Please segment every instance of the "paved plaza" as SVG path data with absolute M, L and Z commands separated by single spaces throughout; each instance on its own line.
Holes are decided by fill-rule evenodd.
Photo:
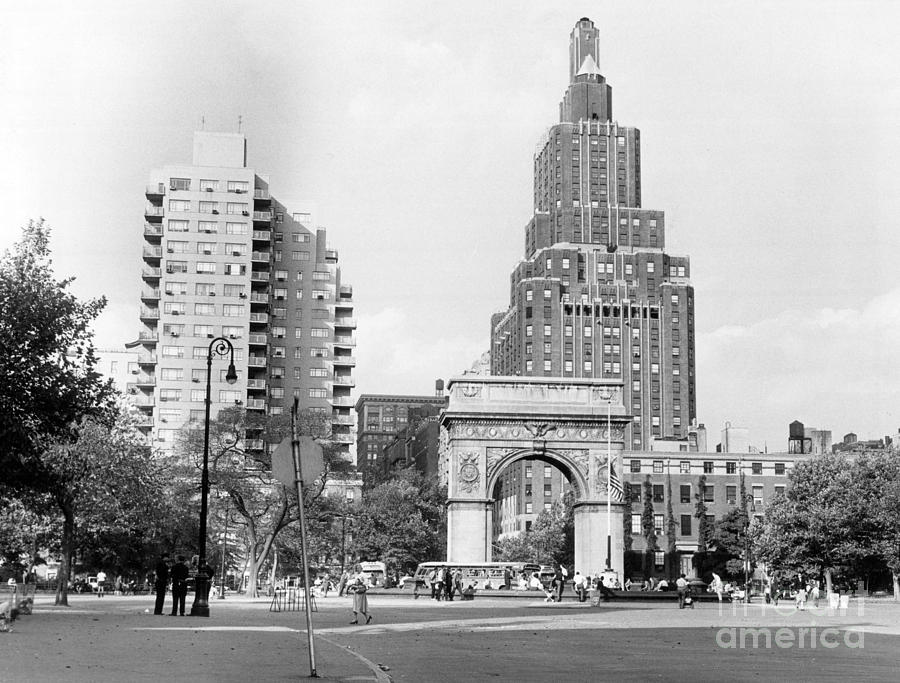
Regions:
M 900 605 L 882 600 L 851 603 L 845 614 L 822 609 L 799 612 L 791 606 L 723 606 L 707 602 L 692 610 L 681 610 L 669 603 L 547 604 L 539 601 L 480 598 L 473 602 L 440 603 L 403 596 L 371 595 L 370 605 L 374 620 L 370 626 L 351 626 L 350 598 L 320 598 L 314 617 L 318 674 L 327 681 L 441 681 L 756 680 L 895 680 L 900 640 Z M 53 607 L 50 596 L 38 596 L 35 613 L 16 622 L 14 632 L 0 635 L 0 681 L 289 681 L 309 676 L 303 612 L 270 613 L 268 601 L 233 598 L 212 601 L 210 619 L 152 616 L 152 598 L 76 595 L 68 608 Z

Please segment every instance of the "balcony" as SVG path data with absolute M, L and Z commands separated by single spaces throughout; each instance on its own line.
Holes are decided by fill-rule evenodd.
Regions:
M 139 415 L 134 417 L 134 423 L 137 427 L 142 428 L 152 428 L 154 425 L 154 420 L 152 416 L 146 415 Z
M 161 268 L 155 267 L 157 268 L 144 268 L 142 271 L 142 278 L 146 281 L 159 280 L 161 276 Z
M 244 441 L 246 450 L 253 450 L 257 451 L 264 450 L 265 446 L 265 442 L 261 439 L 247 439 Z
M 268 324 L 268 314 L 262 313 L 252 312 L 250 315 L 250 322 L 255 323 Z
M 269 296 L 267 293 L 257 292 L 253 292 L 250 297 L 250 302 L 253 304 L 269 304 Z
M 256 222 L 271 222 L 272 218 L 272 211 L 253 211 L 253 220 Z
M 158 340 L 158 333 L 155 331 L 143 331 L 139 333 L 139 341 L 146 343 L 156 343 Z
M 151 183 L 146 185 L 145 190 L 145 195 L 149 198 L 157 198 L 165 196 L 166 192 L 166 184 L 161 182 L 159 183 Z
M 141 300 L 148 302 L 158 301 L 160 298 L 160 290 L 157 288 L 150 289 L 145 289 L 141 291 Z
M 266 356 L 257 356 L 251 355 L 248 359 L 248 367 L 266 367 L 267 361 Z
M 268 283 L 270 279 L 270 274 L 267 272 L 263 272 L 255 271 L 251 273 L 251 282 L 261 282 Z
M 161 225 L 156 225 L 148 223 L 145 223 L 143 233 L 146 238 L 162 238 L 163 230 Z
M 162 248 L 158 246 L 144 246 L 142 254 L 143 258 L 148 261 L 159 261 L 162 257 Z
M 145 207 L 144 214 L 148 221 L 157 222 L 161 222 L 161 220 L 164 215 L 164 208 L 161 206 L 157 206 L 149 205 Z
M 339 385 L 351 387 L 355 386 L 355 381 L 352 377 L 348 376 L 336 376 L 332 378 L 335 385 Z
M 248 340 L 250 345 L 260 345 L 265 346 L 267 343 L 267 339 L 266 335 L 262 334 L 250 334 Z
M 355 423 L 355 419 L 351 416 L 339 416 L 335 417 L 332 417 L 331 422 L 334 425 L 341 426 L 345 426 L 352 427 Z
M 271 254 L 268 252 L 252 252 L 251 257 L 252 262 L 270 263 Z
M 146 395 L 140 394 L 132 396 L 132 401 L 133 405 L 140 407 L 152 407 L 156 405 L 155 397 L 152 395 Z
M 267 230 L 254 230 L 252 233 L 252 239 L 256 241 L 264 241 L 269 242 L 271 239 L 271 231 Z
M 353 407 L 354 403 L 350 397 L 334 397 L 329 400 L 332 406 L 341 407 Z
M 160 316 L 159 308 L 154 308 L 152 309 L 141 306 L 140 315 L 141 320 L 158 320 Z
M 348 432 L 346 433 L 337 432 L 333 432 L 330 439 L 332 442 L 344 444 L 352 444 L 356 442 L 352 434 Z
M 338 254 L 337 250 L 333 249 L 325 249 L 325 258 L 326 262 L 329 261 L 338 261 Z
M 353 289 L 351 285 L 341 285 L 339 289 L 339 295 L 342 297 L 347 297 L 352 298 L 353 293 Z
M 356 364 L 356 360 L 354 356 L 350 355 L 334 355 L 332 362 L 335 366 L 339 366 L 354 367 Z
M 143 365 L 155 365 L 157 362 L 157 358 L 156 354 L 138 354 L 138 364 Z
M 352 317 L 336 317 L 334 321 L 335 327 L 356 328 L 357 326 L 357 319 Z
M 252 410 L 265 410 L 266 404 L 265 399 L 248 399 L 246 402 L 246 408 Z
M 151 387 L 156 385 L 156 378 L 154 373 L 139 373 L 134 376 L 134 382 L 128 384 L 129 391 L 132 386 L 137 387 Z
M 334 342 L 335 346 L 350 347 L 355 347 L 356 343 L 355 339 L 351 336 L 345 335 L 335 335 Z
M 270 192 L 266 189 L 258 188 L 254 188 L 254 199 L 259 201 L 266 202 L 271 200 Z
M 247 388 L 250 390 L 265 390 L 267 385 L 265 379 L 249 379 L 247 382 Z

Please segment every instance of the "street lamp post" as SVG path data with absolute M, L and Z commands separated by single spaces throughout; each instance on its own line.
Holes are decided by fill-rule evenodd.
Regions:
M 226 582 L 225 578 L 226 568 L 227 543 L 228 523 L 230 512 L 230 508 L 227 501 L 226 503 L 226 511 L 224 523 L 223 543 L 222 552 L 221 572 L 220 581 L 220 593 L 218 597 L 220 599 L 225 599 L 225 592 Z
M 213 355 L 225 357 L 230 352 L 230 360 L 225 380 L 230 384 L 235 384 L 237 377 L 234 362 L 234 348 L 230 341 L 222 336 L 211 340 L 208 348 L 205 411 L 204 447 L 201 486 L 200 526 L 198 544 L 198 569 L 195 581 L 195 596 L 189 615 L 194 616 L 209 617 L 208 595 L 210 579 L 206 557 L 207 521 L 209 482 L 209 441 L 211 394 L 211 372 Z

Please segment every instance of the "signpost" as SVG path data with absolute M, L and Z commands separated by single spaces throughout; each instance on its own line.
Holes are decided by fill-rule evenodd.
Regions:
M 272 475 L 286 486 L 296 487 L 298 498 L 299 518 L 301 534 L 301 556 L 303 568 L 309 657 L 310 661 L 310 677 L 318 677 L 316 670 L 311 610 L 305 517 L 303 498 L 303 483 L 313 481 L 321 475 L 324 470 L 324 464 L 322 446 L 309 436 L 298 437 L 297 432 L 297 420 L 298 400 L 295 396 L 291 413 L 291 437 L 283 440 L 272 454 Z

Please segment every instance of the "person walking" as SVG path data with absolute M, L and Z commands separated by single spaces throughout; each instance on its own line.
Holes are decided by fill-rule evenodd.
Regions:
M 156 598 L 154 612 L 155 615 L 162 615 L 167 588 L 169 581 L 169 577 L 171 560 L 168 552 L 163 552 L 155 568 L 155 581 L 154 586 L 156 594 Z
M 338 596 L 342 597 L 346 591 L 350 575 L 348 571 L 344 571 L 341 575 L 338 585 Z
M 102 570 L 100 570 L 97 575 L 97 587 L 98 597 L 100 598 L 104 597 L 105 593 L 105 582 L 107 577 L 106 573 Z
M 372 619 L 372 615 L 368 614 L 368 609 L 366 577 L 361 570 L 361 566 L 357 565 L 355 573 L 351 580 L 347 590 L 353 593 L 353 603 L 352 608 L 354 619 L 349 624 L 359 624 L 358 619 L 360 613 L 366 618 L 365 624 L 369 624 Z
M 683 609 L 685 606 L 685 598 L 688 586 L 688 582 L 686 581 L 685 574 L 682 573 L 676 581 L 676 586 L 678 598 L 679 609 Z
M 176 564 L 171 568 L 170 575 L 172 583 L 172 596 L 173 602 L 171 616 L 184 616 L 187 591 L 187 580 L 189 576 L 189 571 L 184 555 L 178 555 Z
M 556 573 L 557 587 L 556 602 L 561 602 L 564 590 L 566 578 L 568 573 L 564 566 L 559 565 Z

